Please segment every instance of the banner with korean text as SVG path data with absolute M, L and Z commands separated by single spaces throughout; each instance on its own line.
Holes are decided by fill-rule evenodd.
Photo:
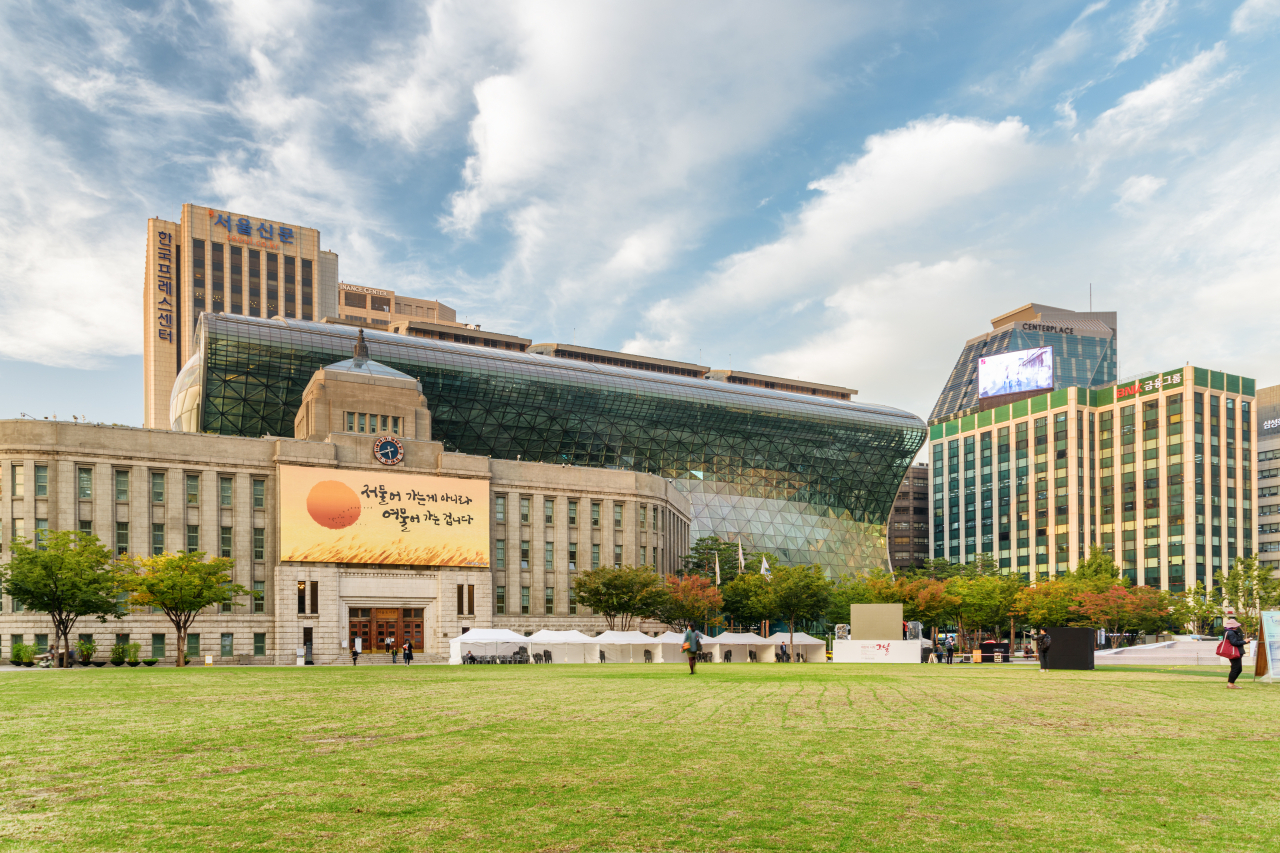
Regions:
M 1258 648 L 1255 659 L 1255 678 L 1260 682 L 1272 683 L 1276 682 L 1276 669 L 1280 662 L 1280 611 L 1263 611 L 1261 615 Z
M 374 470 L 358 471 L 292 466 L 280 466 L 280 520 L 281 560 L 288 562 L 332 562 L 437 566 L 488 567 L 490 518 L 488 481 Z

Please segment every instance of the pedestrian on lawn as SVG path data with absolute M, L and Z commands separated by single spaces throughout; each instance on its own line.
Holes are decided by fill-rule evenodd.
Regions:
M 953 657 L 955 646 L 954 639 L 948 636 L 946 643 L 946 663 L 949 665 L 953 663 Z
M 1040 664 L 1040 671 L 1047 671 L 1048 667 L 1048 656 L 1052 641 L 1046 629 L 1042 628 L 1036 638 L 1037 652 Z
M 395 643 L 393 637 L 388 637 L 387 642 L 389 652 L 390 651 L 392 658 L 392 663 L 396 665 L 397 661 L 399 648 Z
M 358 660 L 360 653 L 358 646 L 353 642 L 351 646 L 351 654 L 353 665 L 354 666 L 358 664 Z
M 411 664 L 413 660 L 413 649 L 410 641 L 406 640 L 402 648 L 404 653 L 404 662 L 406 666 Z
M 682 649 L 687 656 L 691 675 L 695 673 L 697 660 L 697 657 L 700 651 L 700 641 L 697 633 L 691 625 L 685 632 Z
M 1219 646 L 1219 655 L 1226 651 L 1229 657 L 1230 669 L 1227 686 L 1231 689 L 1241 689 L 1235 682 L 1242 671 L 1243 648 L 1245 644 L 1245 638 L 1239 622 L 1234 617 L 1230 617 L 1223 623 L 1226 630 L 1223 641 Z

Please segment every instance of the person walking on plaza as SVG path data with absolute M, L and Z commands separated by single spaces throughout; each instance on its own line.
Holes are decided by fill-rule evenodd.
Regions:
M 685 653 L 688 657 L 689 666 L 691 675 L 695 673 L 698 653 L 700 652 L 700 643 L 697 632 L 691 626 L 686 629 L 683 641 L 682 648 Z
M 353 665 L 354 666 L 358 664 L 358 660 L 360 653 L 359 647 L 354 641 L 351 646 L 351 654 Z
M 406 666 L 411 664 L 413 660 L 413 649 L 410 641 L 406 640 L 402 648 L 404 655 L 404 662 Z
M 1045 628 L 1041 628 L 1039 634 L 1036 638 L 1037 652 L 1040 664 L 1040 671 L 1048 671 L 1047 661 L 1048 655 L 1052 641 Z
M 1230 665 L 1228 684 L 1228 689 L 1242 689 L 1235 683 L 1242 670 L 1243 647 L 1246 641 L 1239 622 L 1235 618 L 1230 617 L 1223 623 L 1226 630 L 1223 641 L 1219 644 L 1218 654 L 1229 659 Z
M 946 643 L 946 663 L 949 665 L 953 663 L 953 657 L 955 646 L 953 638 L 948 637 Z

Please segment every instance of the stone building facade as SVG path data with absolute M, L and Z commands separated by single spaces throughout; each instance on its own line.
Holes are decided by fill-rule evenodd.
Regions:
M 198 659 L 211 654 L 215 663 L 294 663 L 299 648 L 316 664 L 349 662 L 350 644 L 358 635 L 366 652 L 384 636 L 409 637 L 426 656 L 446 655 L 449 638 L 471 628 L 504 627 L 527 633 L 546 627 L 601 632 L 605 621 L 577 604 L 570 590 L 575 573 L 591 566 L 616 563 L 674 568 L 689 548 L 690 501 L 664 478 L 635 472 L 499 460 L 450 452 L 430 438 L 430 415 L 416 380 L 359 357 L 316 371 L 298 414 L 298 438 L 247 438 L 62 422 L 0 421 L 0 562 L 8 561 L 15 536 L 32 539 L 45 530 L 91 531 L 120 555 L 197 550 L 234 559 L 233 580 L 252 592 L 234 605 L 200 614 L 191 629 L 187 654 Z M 420 475 L 488 483 L 489 565 L 468 567 L 281 561 L 281 468 Z M 144 653 L 172 662 L 178 653 L 174 629 L 161 613 L 131 612 L 121 620 L 81 620 L 75 634 L 92 635 L 101 650 L 124 638 L 142 643 Z M 0 618 L 0 659 L 6 659 L 15 641 L 51 644 L 53 629 L 46 615 L 21 610 L 6 596 Z M 374 443 L 395 436 L 404 456 L 391 470 L 374 456 Z

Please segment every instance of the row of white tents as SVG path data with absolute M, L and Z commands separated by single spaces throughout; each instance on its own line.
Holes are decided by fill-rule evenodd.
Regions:
M 684 662 L 688 659 L 682 649 L 684 637 L 683 633 L 667 632 L 655 638 L 638 631 L 607 631 L 593 638 L 578 631 L 541 630 L 528 637 L 506 629 L 474 629 L 450 640 L 450 664 L 461 664 L 469 652 L 477 658 L 514 655 L 522 646 L 531 657 L 537 653 L 553 663 L 605 663 Z M 703 651 L 710 654 L 714 662 L 739 663 L 752 661 L 773 662 L 779 659 L 782 647 L 789 647 L 793 660 L 798 652 L 806 662 L 826 662 L 826 642 L 799 632 L 793 634 L 778 632 L 767 638 L 751 633 L 727 633 L 714 637 L 699 634 Z

